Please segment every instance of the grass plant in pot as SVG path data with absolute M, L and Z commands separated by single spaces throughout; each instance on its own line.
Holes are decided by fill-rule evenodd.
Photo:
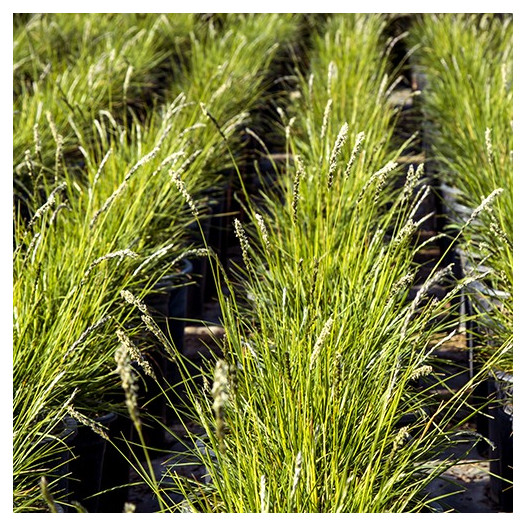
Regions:
M 471 281 L 466 293 L 469 314 L 467 332 L 473 357 L 472 369 L 487 368 L 488 361 L 493 362 L 487 378 L 474 395 L 474 401 L 480 408 L 477 419 L 478 432 L 487 437 L 493 437 L 498 443 L 505 437 L 508 442 L 499 452 L 480 443 L 486 454 L 492 457 L 491 469 L 497 475 L 492 478 L 493 493 L 501 503 L 503 509 L 510 511 L 512 488 L 498 478 L 505 470 L 507 479 L 511 480 L 510 459 L 514 456 L 510 437 L 512 425 L 513 324 L 513 17 L 508 14 L 438 14 L 419 16 L 411 36 L 417 61 L 426 73 L 428 82 L 423 93 L 422 106 L 428 121 L 434 123 L 432 152 L 440 168 L 440 173 L 446 185 L 455 189 L 446 194 L 446 198 L 455 193 L 451 209 L 462 207 L 473 210 L 459 240 L 464 273 Z M 472 222 L 472 214 L 485 210 Z M 508 486 L 505 492 L 501 491 L 502 484 Z
M 173 475 L 174 485 L 186 495 L 186 505 L 196 512 L 326 512 L 419 511 L 433 508 L 425 493 L 426 484 L 449 466 L 448 462 L 431 464 L 434 454 L 455 438 L 455 426 L 448 428 L 455 410 L 466 403 L 467 390 L 429 415 L 423 410 L 429 400 L 410 386 L 415 379 L 430 372 L 427 349 L 431 337 L 448 327 L 437 322 L 452 296 L 428 302 L 425 293 L 447 273 L 447 268 L 430 277 L 413 301 L 405 303 L 414 274 L 408 228 L 425 190 L 410 201 L 406 186 L 396 194 L 389 176 L 396 168 L 373 147 L 358 155 L 361 133 L 347 144 L 349 126 L 318 126 L 330 133 L 327 148 L 319 146 L 317 133 L 306 134 L 293 145 L 297 165 L 281 178 L 281 193 L 271 188 L 263 199 L 264 209 L 250 208 L 248 225 L 235 221 L 235 231 L 241 245 L 242 261 L 238 275 L 239 288 L 227 280 L 228 293 L 219 294 L 225 327 L 224 358 L 206 372 L 205 389 L 198 391 L 192 378 L 186 378 L 192 415 L 207 435 L 190 433 L 209 476 L 194 481 Z M 419 422 L 396 429 L 402 414 L 420 414 Z M 358 16 L 355 23 L 362 29 L 375 27 Z M 393 238 L 386 242 L 384 233 L 391 227 Z M 298 160 L 300 146 L 306 161 Z M 395 205 L 386 206 L 395 195 Z

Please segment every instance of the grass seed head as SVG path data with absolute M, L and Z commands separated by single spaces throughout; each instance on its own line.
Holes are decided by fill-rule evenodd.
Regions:
M 315 343 L 310 359 L 310 369 L 313 369 L 324 345 L 331 331 L 334 322 L 334 318 L 332 316 L 327 319 Z
M 138 403 L 138 387 L 136 382 L 134 373 L 131 367 L 128 353 L 122 344 L 117 349 L 115 353 L 115 359 L 117 366 L 117 372 L 121 378 L 121 382 L 125 395 L 126 405 L 130 416 L 134 425 L 138 431 L 141 427 L 141 424 Z
M 172 344 L 169 341 L 150 314 L 145 314 L 141 315 L 141 319 L 146 326 L 149 331 L 154 335 L 167 351 L 173 352 Z
M 159 341 L 163 344 L 164 348 L 171 353 L 173 352 L 173 347 L 161 330 L 151 315 L 146 305 L 127 290 L 121 290 L 121 295 L 129 304 L 133 305 L 142 312 L 141 319 L 151 333 L 155 335 Z
M 121 297 L 127 302 L 132 305 L 136 307 L 142 312 L 147 315 L 150 315 L 147 306 L 140 300 L 133 295 L 130 291 L 124 289 L 120 291 Z
M 265 223 L 263 218 L 260 214 L 256 213 L 255 217 L 257 221 L 260 233 L 265 244 L 266 248 L 270 248 L 270 244 L 268 236 L 268 231 Z
M 223 454 L 225 451 L 225 445 L 224 441 L 225 435 L 225 424 L 224 415 L 225 407 L 228 401 L 228 391 L 229 379 L 228 381 L 229 368 L 226 362 L 222 360 L 217 360 L 214 372 L 214 380 L 211 392 L 213 400 L 213 404 L 212 407 L 215 415 L 216 425 L 216 434 L 218 441 L 220 450 Z
M 389 299 L 396 297 L 399 293 L 405 290 L 413 283 L 415 276 L 415 272 L 409 272 L 403 276 L 394 284 L 390 293 Z
M 408 426 L 403 426 L 405 427 L 400 428 L 395 437 L 393 443 L 392 454 L 396 453 L 406 442 L 410 436 L 408 432 Z
M 295 224 L 297 221 L 297 212 L 299 199 L 300 181 L 305 178 L 305 171 L 302 159 L 298 155 L 296 158 L 296 171 L 293 183 L 292 209 L 293 221 Z
M 80 423 L 88 427 L 97 434 L 107 440 L 109 440 L 109 438 L 104 427 L 100 424 L 94 420 L 87 417 L 83 415 L 77 411 L 69 404 L 66 409 L 69 415 Z
M 55 203 L 57 194 L 63 190 L 67 187 L 67 183 L 63 182 L 56 187 L 50 194 L 47 200 L 35 213 L 28 226 L 28 228 L 31 228 L 37 220 L 45 214 Z
M 377 183 L 375 194 L 375 203 L 379 196 L 379 194 L 386 182 L 387 175 L 397 167 L 398 163 L 391 161 L 389 161 L 386 165 L 376 172 L 372 174 L 363 187 L 358 197 L 358 201 L 361 201 L 364 195 L 367 190 L 372 184 Z
M 490 232 L 501 242 L 506 245 L 511 249 L 513 248 L 512 243 L 509 238 L 509 237 L 500 226 L 496 217 L 492 210 L 490 213 L 491 219 L 489 226 Z M 486 243 L 480 243 L 481 250 L 485 244 L 488 251 L 489 247 Z
M 406 180 L 403 191 L 403 200 L 407 199 L 411 197 L 418 182 L 424 171 L 424 164 L 422 163 L 417 166 L 416 172 L 413 165 L 410 165 L 407 173 Z
M 35 156 L 40 158 L 41 154 L 41 141 L 38 129 L 38 123 L 35 123 L 34 127 L 33 128 L 34 145 L 34 150 Z
M 362 148 L 363 143 L 365 139 L 365 134 L 363 131 L 358 133 L 355 142 L 352 152 L 346 167 L 344 174 L 344 180 L 348 179 L 352 167 L 355 161 L 357 156 L 360 152 Z
M 184 198 L 191 210 L 193 215 L 196 217 L 199 215 L 199 212 L 196 204 L 189 193 L 187 189 L 185 184 L 181 178 L 181 172 L 182 174 L 184 164 L 176 171 L 170 169 L 170 175 L 172 180 L 180 193 Z
M 433 372 L 433 368 L 429 365 L 425 365 L 416 369 L 411 373 L 410 378 L 411 381 L 416 380 L 424 376 L 428 376 L 429 375 Z
M 412 219 L 408 219 L 396 236 L 393 241 L 393 245 L 395 248 L 406 243 L 406 241 L 410 240 L 415 233 L 417 229 L 417 225 Z
M 492 131 L 490 128 L 486 128 L 485 133 L 485 137 L 486 151 L 489 164 L 493 162 L 493 148 L 491 134 L 492 136 Z
M 381 192 L 385 186 L 387 179 L 388 174 L 394 170 L 398 165 L 398 163 L 390 161 L 387 165 L 376 173 L 377 179 L 377 184 L 374 199 L 375 204 L 378 200 Z
M 242 257 L 248 269 L 250 265 L 250 260 L 248 252 L 250 247 L 246 233 L 240 221 L 236 217 L 234 220 L 234 226 L 235 234 L 238 239 L 239 240 L 242 252 Z
M 348 124 L 346 121 L 342 126 L 339 132 L 333 149 L 331 155 L 329 165 L 329 171 L 328 175 L 327 188 L 329 189 L 332 187 L 334 175 L 337 166 L 337 162 L 348 136 Z
M 155 374 L 151 366 L 148 361 L 144 359 L 142 354 L 135 344 L 131 340 L 120 328 L 116 332 L 118 339 L 129 354 L 130 358 L 137 362 L 141 366 L 145 373 L 155 380 L 156 380 Z
M 482 212 L 487 211 L 492 211 L 492 205 L 494 200 L 503 192 L 503 188 L 497 188 L 486 197 L 481 203 L 472 213 L 465 224 L 464 223 L 463 229 L 468 227 Z
M 33 162 L 30 150 L 28 148 L 25 152 L 25 162 L 28 172 L 28 176 L 32 179 L 34 176 L 34 171 Z
M 341 394 L 343 382 L 343 357 L 341 353 L 337 352 L 334 358 L 333 363 L 333 369 L 332 374 L 333 378 L 332 385 L 333 383 L 332 389 L 333 397 L 338 405 Z

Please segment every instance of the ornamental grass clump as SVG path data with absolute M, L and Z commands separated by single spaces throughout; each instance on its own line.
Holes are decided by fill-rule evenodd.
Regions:
M 304 112 L 287 120 L 288 150 L 296 162 L 282 172 L 278 184 L 247 205 L 247 220 L 234 225 L 243 253 L 234 284 L 226 277 L 227 292 L 219 292 L 225 334 L 222 357 L 215 370 L 222 370 L 222 389 L 199 389 L 198 378 L 188 375 L 183 378 L 190 402 L 188 416 L 204 430 L 204 436 L 187 431 L 196 445 L 199 462 L 206 467 L 206 476 L 197 480 L 175 475 L 165 497 L 174 489 L 184 494 L 185 502 L 170 508 L 206 512 L 399 512 L 431 510 L 434 497 L 428 495 L 428 484 L 457 461 L 439 459 L 442 452 L 462 437 L 454 416 L 459 408 L 465 408 L 475 380 L 458 390 L 447 403 L 434 404 L 429 390 L 418 388 L 418 380 L 433 373 L 431 357 L 433 345 L 454 335 L 457 321 L 447 315 L 464 282 L 440 299 L 430 295 L 431 286 L 450 276 L 450 267 L 432 273 L 412 301 L 408 295 L 418 269 L 412 259 L 421 246 L 415 246 L 411 235 L 423 220 L 415 217 L 430 190 L 420 178 L 424 168 L 410 167 L 404 187 L 396 189 L 397 160 L 402 148 L 391 143 L 393 112 L 385 100 L 386 78 L 378 64 L 377 31 L 382 18 L 353 15 L 334 18 L 311 60 L 315 72 L 318 61 L 328 65 L 328 84 L 305 81 L 300 100 L 310 101 Z M 357 37 L 368 44 L 360 47 L 360 72 L 352 77 L 354 61 L 339 69 L 338 62 L 323 54 L 332 41 L 340 44 L 334 54 L 350 55 Z M 369 126 L 355 127 L 363 107 L 364 114 L 375 116 L 378 104 L 384 111 Z M 203 370 L 206 386 L 214 380 L 213 365 Z M 403 427 L 399 421 L 407 414 L 415 416 L 412 424 Z M 344 40 L 341 24 L 355 24 Z M 369 105 L 370 93 L 381 94 Z
M 179 45 L 183 45 L 184 30 L 189 31 L 195 27 L 197 22 L 195 15 L 177 14 L 166 14 L 160 15 L 152 13 L 136 14 L 108 13 L 103 15 L 92 13 L 33 13 L 24 22 L 14 18 L 13 52 L 14 80 L 14 95 L 19 95 L 24 85 L 29 86 L 35 81 L 64 71 L 79 62 L 90 68 L 95 57 L 115 49 L 116 54 L 126 54 L 135 72 L 148 72 L 142 76 L 143 88 L 150 87 L 160 70 L 157 66 L 170 55 L 170 46 L 179 40 Z M 153 45 L 157 49 L 156 54 L 150 56 L 154 63 L 147 67 L 145 60 L 133 61 L 143 53 L 150 53 L 151 41 L 155 39 Z M 135 49 L 137 43 L 142 44 L 147 49 Z M 142 38 L 148 33 L 147 40 Z
M 477 272 L 486 274 L 483 280 L 472 282 L 470 296 L 483 336 L 481 355 L 500 354 L 499 367 L 512 372 L 512 353 L 501 353 L 501 348 L 508 348 L 513 332 L 513 98 L 512 66 L 513 58 L 512 38 L 513 34 L 512 17 L 507 15 L 445 15 L 422 15 L 413 30 L 412 42 L 417 46 L 415 59 L 426 78 L 422 107 L 427 119 L 434 124 L 430 131 L 430 141 L 441 179 L 457 191 L 457 204 L 465 207 L 465 217 L 457 217 L 454 235 L 461 229 L 459 241 L 465 272 L 469 275 Z
M 79 414 L 112 409 L 111 394 L 118 392 L 113 363 L 115 325 L 124 324 L 129 317 L 127 307 L 117 300 L 117 291 L 126 286 L 148 289 L 150 279 L 146 274 L 136 275 L 133 270 L 142 263 L 143 256 L 156 248 L 137 239 L 137 232 L 146 228 L 167 195 L 147 194 L 153 199 L 146 215 L 139 198 L 125 206 L 117 200 L 101 217 L 95 228 L 90 228 L 90 221 L 98 206 L 98 199 L 87 191 L 81 192 L 78 186 L 68 185 L 54 200 L 53 204 L 26 225 L 20 216 L 15 216 L 14 287 L 13 291 L 14 313 L 14 409 L 15 510 L 20 511 L 32 506 L 32 492 L 37 490 L 31 484 L 42 454 L 38 438 L 42 418 L 53 419 L 58 426 L 60 418 L 60 407 L 75 393 L 73 404 Z M 171 232 L 174 250 L 167 256 L 173 258 L 182 251 L 183 227 L 172 225 Z M 143 178 L 143 186 L 150 180 L 144 166 L 136 175 Z M 101 177 L 109 175 L 112 165 L 106 167 Z M 168 174 L 164 172 L 165 186 L 170 186 Z M 54 215 L 62 204 L 67 204 L 59 214 Z M 52 450 L 56 446 L 52 443 L 47 446 Z
M 431 410 L 429 394 L 416 388 L 418 378 L 432 373 L 430 355 L 431 343 L 440 334 L 451 330 L 455 322 L 444 322 L 442 317 L 450 308 L 451 294 L 441 301 L 426 294 L 432 283 L 441 282 L 447 269 L 432 276 L 414 300 L 407 302 L 414 249 L 408 239 L 393 241 L 410 216 L 414 202 L 402 207 L 402 188 L 390 214 L 378 217 L 372 206 L 377 191 L 371 184 L 361 197 L 367 208 L 353 204 L 341 224 L 327 214 L 309 228 L 296 229 L 287 210 L 290 202 L 278 203 L 261 214 L 267 226 L 268 245 L 259 238 L 259 221 L 255 218 L 247 230 L 253 233 L 246 247 L 250 265 L 240 272 L 244 277 L 240 287 L 229 286 L 229 294 L 220 296 L 225 332 L 223 361 L 216 366 L 212 393 L 199 390 L 190 376 L 185 379 L 191 405 L 189 415 L 205 430 L 206 436 L 193 437 L 206 443 L 198 456 L 210 478 L 195 481 L 173 475 L 175 488 L 186 496 L 185 505 L 199 512 L 260 512 L 264 487 L 264 510 L 272 512 L 405 512 L 426 510 L 433 498 L 426 495 L 427 485 L 454 462 L 436 460 L 440 452 L 461 436 L 452 418 L 458 408 L 465 406 L 470 387 L 462 388 L 451 401 Z M 300 189 L 300 198 L 322 189 L 327 182 L 321 177 Z M 403 428 L 398 423 L 404 414 L 416 415 L 414 423 Z M 390 241 L 376 233 L 388 225 L 394 230 Z M 299 218 L 308 213 L 299 208 Z

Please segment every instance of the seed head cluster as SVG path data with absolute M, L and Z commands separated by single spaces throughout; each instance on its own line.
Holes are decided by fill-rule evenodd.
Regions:
M 77 421 L 82 424 L 90 428 L 97 434 L 107 440 L 109 439 L 104 427 L 99 423 L 94 420 L 87 417 L 83 415 L 74 409 L 73 406 L 69 405 L 66 408 L 69 415 Z
M 344 174 L 345 181 L 350 176 L 350 172 L 353 165 L 356 159 L 362 148 L 363 143 L 365 139 L 365 134 L 363 131 L 358 133 L 355 142 L 352 152 L 346 167 Z
M 127 351 L 122 345 L 117 348 L 115 355 L 115 359 L 117 366 L 117 372 L 121 378 L 121 382 L 125 395 L 125 400 L 128 411 L 133 423 L 138 430 L 141 426 L 138 404 L 138 388 L 132 368 L 131 368 L 129 356 Z
M 329 165 L 329 171 L 328 175 L 327 188 L 329 189 L 332 187 L 334 175 L 337 166 L 337 162 L 348 136 L 348 124 L 344 123 L 341 128 L 339 132 L 333 149 L 331 155 Z
M 270 244 L 268 236 L 268 231 L 265 222 L 263 218 L 260 214 L 256 213 L 255 216 L 259 229 L 261 236 L 266 247 L 269 248 Z
M 236 217 L 234 220 L 234 226 L 235 234 L 238 239 L 240 243 L 242 254 L 243 259 L 247 268 L 250 266 L 249 249 L 250 247 L 246 233 L 240 221 Z
M 229 382 L 228 378 L 229 368 L 227 363 L 222 360 L 218 360 L 215 367 L 214 374 L 214 380 L 211 392 L 213 399 L 213 405 L 212 407 L 215 415 L 216 427 L 216 434 L 221 452 L 225 452 L 225 445 L 224 441 L 225 435 L 225 422 L 224 418 L 225 414 L 225 407 L 228 401 L 228 388 Z
M 313 369 L 324 345 L 326 340 L 330 333 L 334 322 L 334 318 L 332 316 L 327 319 L 315 343 L 310 359 L 310 369 Z
M 131 359 L 135 361 L 141 366 L 145 373 L 155 380 L 156 380 L 155 374 L 151 366 L 148 361 L 144 359 L 143 355 L 137 347 L 125 333 L 120 328 L 116 332 L 117 336 L 123 347 L 128 353 Z

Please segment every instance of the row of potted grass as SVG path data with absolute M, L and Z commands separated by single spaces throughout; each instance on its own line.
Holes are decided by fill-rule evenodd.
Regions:
M 205 375 L 204 388 L 196 390 L 197 378 L 187 374 L 183 381 L 189 392 L 189 414 L 205 433 L 191 433 L 199 460 L 206 468 L 207 476 L 200 481 L 173 475 L 173 486 L 186 497 L 182 505 L 169 500 L 172 489 L 162 495 L 167 509 L 200 512 L 395 512 L 432 510 L 434 497 L 427 495 L 426 486 L 452 464 L 452 460 L 437 460 L 441 451 L 461 436 L 453 420 L 456 410 L 467 402 L 468 386 L 458 391 L 450 401 L 433 409 L 429 393 L 418 388 L 418 378 L 431 374 L 430 349 L 453 334 L 451 323 L 442 320 L 461 284 L 442 299 L 428 297 L 429 289 L 447 275 L 449 268 L 433 273 L 410 302 L 406 300 L 415 275 L 413 236 L 416 227 L 415 214 L 429 189 L 419 184 L 422 168 L 410 167 L 403 187 L 395 190 L 396 159 L 401 151 L 392 144 L 394 110 L 386 102 L 391 83 L 385 67 L 386 49 L 377 38 L 385 20 L 375 15 L 333 15 L 315 42 L 311 57 L 311 75 L 303 79 L 300 102 L 284 122 L 288 149 L 296 163 L 283 171 L 277 187 L 268 189 L 248 207 L 249 224 L 234 223 L 243 261 L 237 272 L 241 286 L 234 286 L 219 266 L 218 277 L 226 280 L 228 293 L 220 295 L 225 332 L 222 358 Z
M 511 480 L 513 476 L 513 394 L 513 122 L 512 43 L 513 31 L 511 15 L 435 15 L 422 18 L 415 28 L 414 39 L 419 46 L 417 58 L 427 79 L 423 97 L 423 109 L 431 123 L 431 141 L 441 181 L 445 208 L 456 235 L 459 223 L 464 223 L 458 245 L 463 272 L 474 280 L 467 290 L 466 298 L 473 315 L 468 326 L 475 368 L 490 358 L 494 362 L 494 368 L 487 382 L 479 388 L 476 400 L 486 405 L 495 398 L 478 418 L 478 431 L 490 438 L 493 444 L 488 453 L 491 459 L 491 493 L 505 511 L 513 511 L 513 498 Z
M 202 40 L 193 37 L 189 56 L 192 65 L 176 83 L 171 94 L 175 101 L 152 113 L 145 124 L 136 123 L 130 129 L 111 118 L 100 134 L 80 142 L 85 160 L 82 177 L 66 162 L 42 167 L 52 173 L 44 186 L 47 199 L 28 220 L 15 213 L 14 297 L 14 511 L 26 511 L 40 508 L 41 498 L 36 485 L 39 473 L 50 476 L 50 469 L 44 460 L 60 453 L 65 446 L 57 437 L 56 427 L 67 410 L 91 416 L 114 407 L 109 396 L 117 391 L 118 378 L 115 374 L 114 351 L 120 345 L 115 330 L 121 329 L 121 342 L 138 337 L 137 319 L 141 313 L 135 313 L 119 292 L 130 289 L 139 297 L 144 297 L 158 279 L 179 261 L 184 251 L 185 228 L 201 210 L 198 198 L 190 208 L 182 196 L 213 186 L 217 172 L 223 168 L 225 140 L 238 144 L 237 126 L 246 120 L 246 114 L 261 90 L 262 73 L 272 58 L 277 37 L 285 39 L 295 32 L 295 17 L 228 16 L 222 34 L 216 34 L 211 26 Z M 63 115 L 54 117 L 68 123 L 69 113 L 62 108 Z M 243 50 L 251 57 L 250 65 L 246 61 Z M 189 95 L 176 96 L 180 88 Z M 205 41 L 209 54 L 203 51 Z
M 440 170 L 441 180 L 447 185 L 443 190 L 450 204 L 452 218 L 456 223 L 468 221 L 471 213 L 487 198 L 486 210 L 464 230 L 459 242 L 467 274 L 476 271 L 486 274 L 483 281 L 476 282 L 471 300 L 477 310 L 484 315 L 478 318 L 490 336 L 481 350 L 485 355 L 503 351 L 498 367 L 506 371 L 512 372 L 512 358 L 511 354 L 513 303 L 513 151 L 512 22 L 511 17 L 468 15 L 433 15 L 421 18 L 414 31 L 414 43 L 418 43 L 417 60 L 427 79 L 423 102 L 424 113 L 432 124 L 430 141 Z
M 143 60 L 139 60 L 133 65 L 134 54 L 139 50 L 133 51 L 130 45 L 125 45 L 126 40 L 132 39 L 150 49 L 150 42 L 155 36 L 157 50 L 164 50 L 163 54 L 165 59 L 170 45 L 183 37 L 183 31 L 173 31 L 179 28 L 189 32 L 195 29 L 196 15 L 186 15 L 130 14 L 126 17 L 116 14 L 109 14 L 102 19 L 98 14 L 60 13 L 39 13 L 30 15 L 28 20 L 18 23 L 15 16 L 13 41 L 14 95 L 19 96 L 25 89 L 31 89 L 31 84 L 35 81 L 59 74 L 70 68 L 78 67 L 80 62 L 88 69 L 94 65 L 102 53 L 114 49 L 116 54 L 124 54 L 135 69 L 138 65 L 140 71 L 144 68 Z M 155 63 L 162 61 L 163 57 L 152 54 L 151 57 Z M 140 36 L 145 32 L 151 32 L 148 40 L 144 41 Z M 158 74 L 151 67 L 151 75 Z M 151 53 L 151 49 L 142 51 Z
M 134 114 L 145 110 L 145 102 L 152 91 L 161 89 L 162 73 L 161 64 L 171 60 L 171 69 L 177 74 L 176 62 L 184 59 L 191 30 L 199 30 L 199 20 L 192 15 L 167 16 L 109 15 L 102 20 L 95 14 L 48 14 L 33 16 L 27 23 L 18 27 L 14 35 L 14 165 L 17 175 L 18 189 L 22 192 L 31 181 L 28 177 L 28 163 L 49 167 L 55 158 L 55 147 L 59 140 L 61 152 L 69 156 L 76 155 L 77 162 L 82 159 L 77 148 L 79 141 L 88 141 L 100 131 L 94 125 L 95 119 L 103 125 L 107 119 L 122 122 L 133 121 Z M 25 153 L 37 135 L 40 147 L 37 152 Z

